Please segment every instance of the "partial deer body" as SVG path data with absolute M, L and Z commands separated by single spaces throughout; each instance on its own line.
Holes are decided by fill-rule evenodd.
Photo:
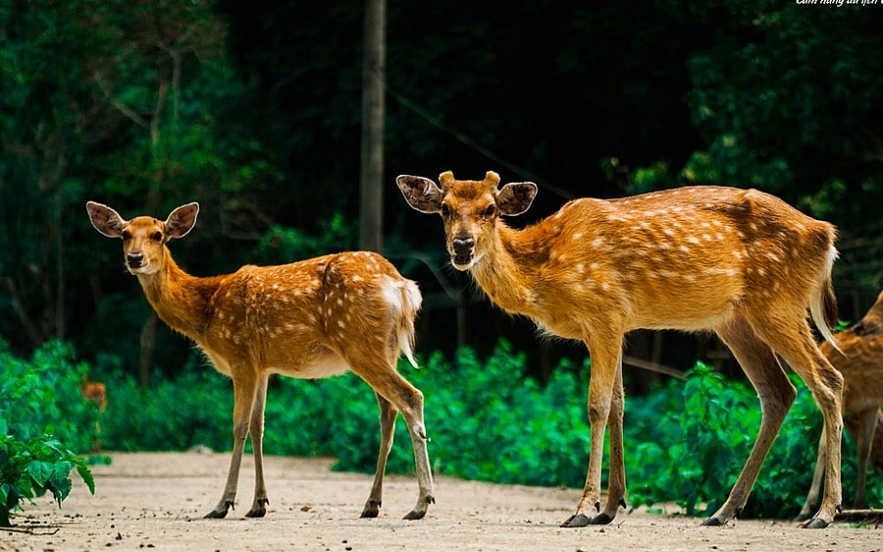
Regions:
M 81 395 L 86 400 L 94 402 L 98 406 L 99 412 L 104 412 L 107 407 L 107 393 L 105 384 L 101 382 L 91 381 L 87 375 L 84 375 L 80 384 Z
M 720 526 L 738 514 L 744 505 L 761 466 L 796 394 L 777 357 L 782 357 L 806 381 L 825 417 L 828 454 L 824 501 L 809 527 L 827 526 L 840 506 L 840 394 L 842 378 L 818 350 L 807 319 L 807 308 L 824 337 L 836 319 L 836 305 L 829 275 L 836 256 L 834 227 L 804 215 L 773 196 L 758 191 L 716 187 L 682 188 L 615 200 L 581 199 L 570 202 L 555 214 L 521 231 L 507 227 L 500 216 L 521 214 L 529 207 L 538 189 L 534 183 L 512 183 L 499 188 L 499 175 L 490 171 L 482 181 L 459 181 L 448 171 L 440 176 L 441 189 L 429 179 L 413 176 L 398 176 L 397 183 L 411 207 L 426 213 L 441 213 L 453 267 L 469 272 L 493 302 L 508 312 L 527 315 L 550 334 L 584 341 L 593 360 L 588 400 L 591 447 L 586 486 L 575 512 L 563 525 L 571 527 L 610 522 L 624 503 L 626 489 L 622 435 L 623 394 L 621 364 L 624 334 L 635 329 L 714 330 L 729 346 L 759 393 L 763 414 L 757 441 L 726 503 L 704 524 Z M 606 504 L 601 508 L 601 469 L 605 427 L 610 426 L 610 475 Z
M 125 221 L 111 208 L 90 201 L 86 206 L 94 227 L 105 236 L 122 238 L 127 269 L 139 279 L 146 296 L 160 318 L 172 328 L 194 340 L 219 371 L 231 377 L 234 389 L 234 446 L 227 482 L 221 501 L 206 517 L 223 518 L 234 504 L 242 454 L 247 436 L 251 435 L 255 460 L 255 497 L 247 517 L 264 517 L 268 501 L 262 466 L 262 437 L 268 378 L 274 373 L 299 378 L 321 378 L 353 371 L 374 389 L 381 413 L 381 442 L 375 481 L 361 516 L 377 517 L 381 503 L 383 477 L 398 411 L 405 417 L 413 444 L 419 490 L 418 503 L 405 519 L 421 519 L 434 499 L 423 413 L 423 395 L 395 370 L 400 351 L 416 366 L 412 351 L 415 319 L 422 297 L 415 283 L 405 279 L 382 256 L 368 252 L 340 253 L 280 266 L 245 266 L 233 274 L 206 278 L 191 277 L 176 265 L 166 245 L 168 239 L 184 237 L 195 224 L 199 206 L 193 203 L 175 209 L 165 222 L 144 216 Z
M 869 462 L 876 472 L 883 473 L 883 412 L 879 411 L 883 402 L 883 323 L 883 292 L 863 319 L 850 328 L 834 335 L 839 351 L 828 342 L 821 344 L 821 351 L 843 376 L 842 407 L 844 426 L 856 444 L 858 461 L 858 479 L 853 507 L 857 509 L 864 508 L 867 467 Z M 809 493 L 797 520 L 808 519 L 819 500 L 819 488 L 826 465 L 826 443 L 823 437 L 819 444 L 817 461 Z
M 100 413 L 104 413 L 108 405 L 106 385 L 101 382 L 91 381 L 87 375 L 83 375 L 80 385 L 81 395 L 85 400 L 94 402 L 97 406 Z M 101 427 L 100 422 L 96 420 L 92 442 L 91 452 L 98 453 L 101 449 Z

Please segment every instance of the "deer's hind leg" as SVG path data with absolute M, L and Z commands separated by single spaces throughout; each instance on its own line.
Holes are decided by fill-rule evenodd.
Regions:
M 382 442 L 378 467 L 385 466 L 385 449 L 392 446 L 392 431 L 395 419 L 393 414 L 396 410 L 401 413 L 407 425 L 413 446 L 419 491 L 416 505 L 403 519 L 414 520 L 423 518 L 428 510 L 429 505 L 435 502 L 433 485 L 428 455 L 423 406 L 424 406 L 424 395 L 396 371 L 394 358 L 385 352 L 362 350 L 349 347 L 341 351 L 341 355 L 349 364 L 353 372 L 369 384 L 379 396 L 378 400 L 382 410 L 382 419 L 388 422 L 388 428 L 382 427 Z M 391 408 L 384 413 L 381 398 L 390 404 Z M 375 477 L 375 485 L 379 486 L 383 476 L 378 473 Z M 384 441 L 383 432 L 389 432 L 388 438 Z
M 738 316 L 717 328 L 718 335 L 728 346 L 757 391 L 760 400 L 762 413 L 761 424 L 755 443 L 739 477 L 733 487 L 727 500 L 713 515 L 704 521 L 702 525 L 713 526 L 723 525 L 739 514 L 745 504 L 762 465 L 796 396 L 796 390 L 787 378 L 783 369 L 771 348 L 757 336 L 752 328 L 744 318 Z
M 854 509 L 862 509 L 865 505 L 865 491 L 868 465 L 871 454 L 872 445 L 877 421 L 877 409 L 874 408 L 852 414 L 858 418 L 858 426 L 855 432 L 855 437 L 858 461 L 858 478 L 855 499 L 853 505 Z
M 362 518 L 374 518 L 378 516 L 382 501 L 382 488 L 388 455 L 392 449 L 395 425 L 398 411 L 389 401 L 380 394 L 375 392 L 380 411 L 381 439 L 376 471 L 373 485 L 368 499 L 361 515 Z
M 842 494 L 840 473 L 842 420 L 841 407 L 841 396 L 843 385 L 843 377 L 822 354 L 814 340 L 803 311 L 789 312 L 769 305 L 765 308 L 753 309 L 747 317 L 758 336 L 780 355 L 803 381 L 811 392 L 824 418 L 825 462 L 824 492 L 820 508 L 815 517 L 804 524 L 804 528 L 823 528 L 832 522 L 836 513 L 841 507 Z

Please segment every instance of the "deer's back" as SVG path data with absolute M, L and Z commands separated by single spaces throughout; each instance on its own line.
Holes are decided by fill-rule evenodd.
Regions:
M 347 367 L 338 354 L 341 344 L 350 339 L 387 339 L 386 326 L 391 324 L 383 293 L 386 286 L 404 280 L 387 260 L 377 254 L 366 252 L 347 252 L 276 266 L 245 266 L 227 277 L 213 296 L 204 342 L 199 343 L 221 372 L 230 373 L 224 366 L 234 362 L 244 362 L 270 371 L 303 378 L 324 377 L 345 372 Z
M 821 279 L 836 234 L 832 225 L 812 219 L 778 199 L 762 192 L 721 187 L 693 187 L 658 192 L 614 200 L 580 199 L 566 204 L 558 213 L 521 232 L 518 247 L 522 251 L 513 253 L 535 266 L 525 272 L 535 274 L 534 292 L 542 302 L 554 304 L 550 317 L 564 318 L 571 312 L 590 308 L 625 316 L 624 325 L 630 328 L 673 328 L 691 330 L 711 328 L 743 306 L 759 306 L 785 298 L 789 303 L 808 305 L 809 295 Z

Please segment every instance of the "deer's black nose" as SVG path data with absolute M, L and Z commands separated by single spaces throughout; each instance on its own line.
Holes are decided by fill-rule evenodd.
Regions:
M 460 256 L 467 256 L 471 254 L 475 244 L 474 240 L 470 237 L 458 237 L 453 239 L 452 244 L 455 255 Z
M 142 252 L 129 252 L 126 257 L 126 261 L 128 266 L 134 268 L 138 268 L 142 265 L 144 256 Z

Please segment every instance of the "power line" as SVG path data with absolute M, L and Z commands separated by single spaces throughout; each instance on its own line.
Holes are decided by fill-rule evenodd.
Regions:
M 501 157 L 460 131 L 447 124 L 404 96 L 387 86 L 387 91 L 392 98 L 424 119 L 431 124 L 494 162 L 552 192 L 567 200 L 574 199 L 574 195 L 541 179 L 527 170 Z

